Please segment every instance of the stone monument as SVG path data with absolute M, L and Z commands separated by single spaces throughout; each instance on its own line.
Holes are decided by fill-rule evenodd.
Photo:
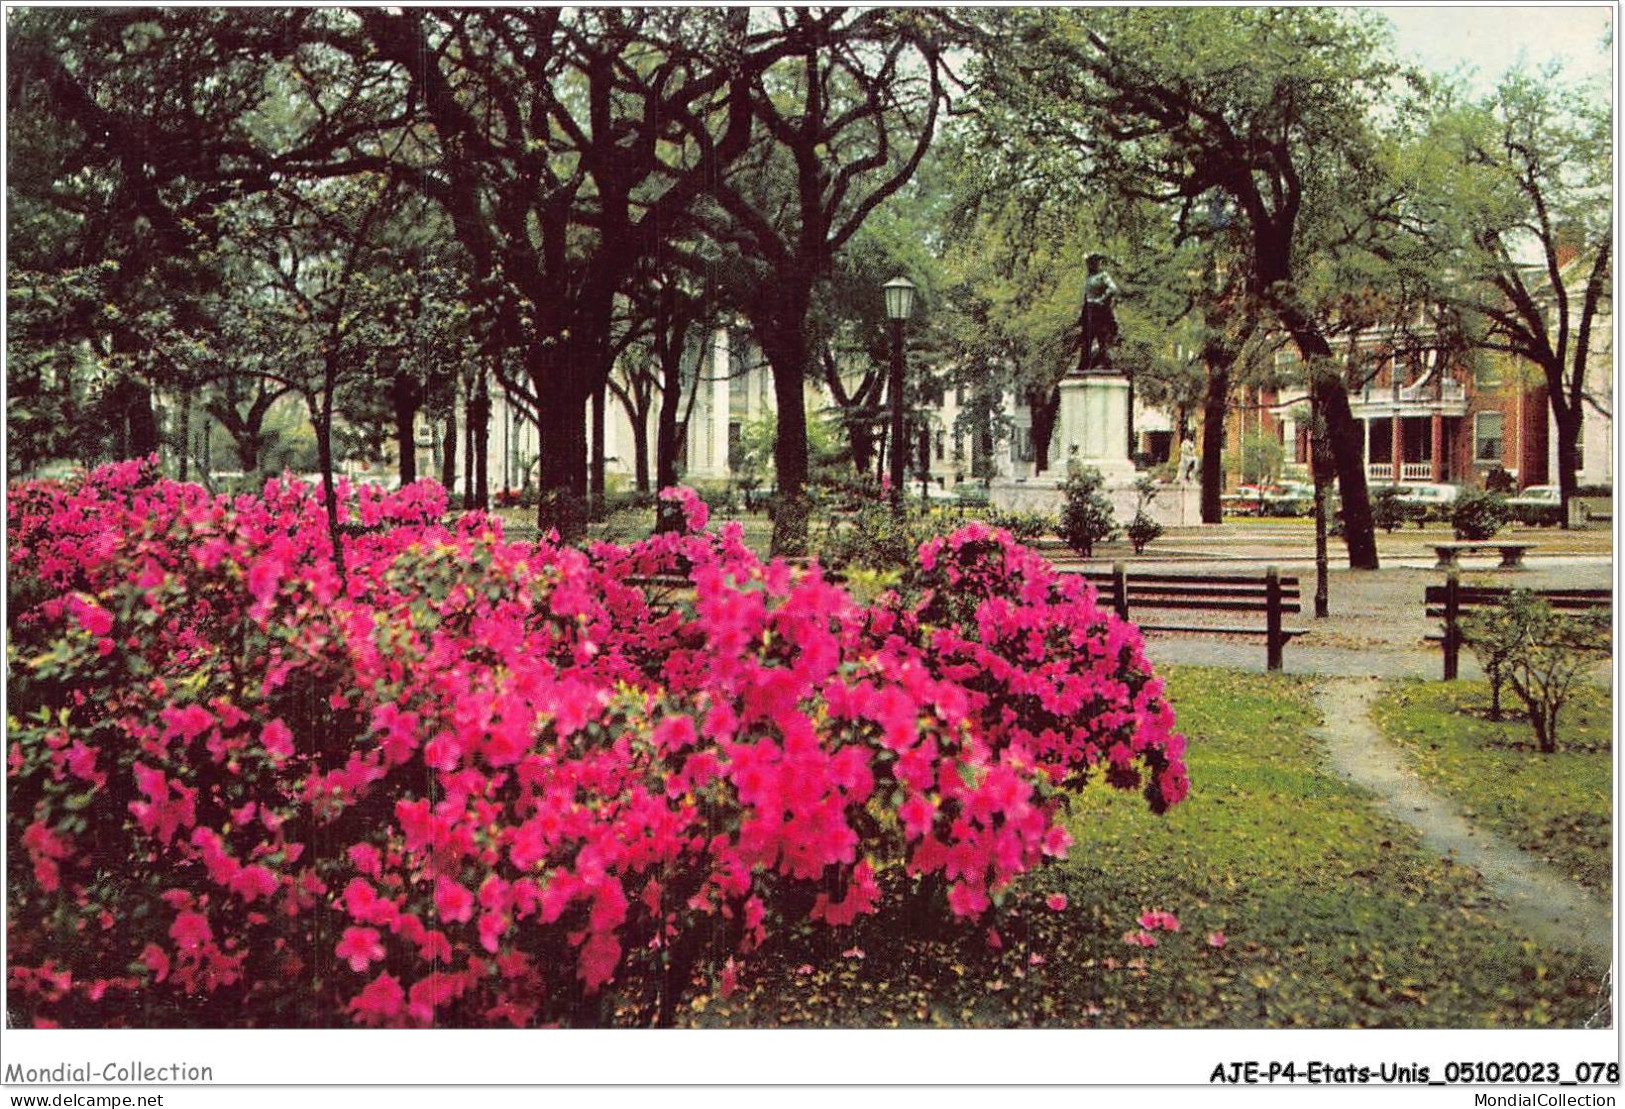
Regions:
M 1105 268 L 1105 257 L 1095 252 L 1086 258 L 1088 270 L 1079 322 L 1080 337 L 1078 365 L 1059 382 L 1059 409 L 1048 453 L 1052 463 L 1044 474 L 1021 477 L 1002 470 L 990 485 L 991 502 L 1002 508 L 1054 512 L 1060 508 L 1064 478 L 1072 468 L 1093 468 L 1100 472 L 1120 524 L 1132 519 L 1139 502 L 1134 488 L 1137 473 L 1130 456 L 1131 392 L 1129 380 L 1113 365 L 1112 352 L 1119 338 L 1114 306 L 1118 287 Z M 1182 526 L 1193 521 L 1182 490 L 1160 497 L 1153 504 L 1152 515 L 1166 526 Z

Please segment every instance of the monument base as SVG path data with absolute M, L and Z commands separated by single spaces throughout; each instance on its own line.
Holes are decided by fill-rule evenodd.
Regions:
M 989 485 L 989 504 L 1003 511 L 1037 512 L 1058 517 L 1064 503 L 1063 478 L 1048 473 L 1028 478 L 995 478 Z M 1194 484 L 1157 485 L 1155 497 L 1146 509 L 1147 514 L 1165 528 L 1192 527 L 1201 525 L 1200 488 Z M 1125 527 L 1134 517 L 1139 507 L 1139 494 L 1135 486 L 1139 476 L 1130 464 L 1125 470 L 1102 471 L 1105 482 L 1103 490 L 1111 502 L 1115 519 L 1119 527 Z
M 1071 373 L 1059 383 L 1059 409 L 1049 449 L 1050 464 L 1044 474 L 995 477 L 989 486 L 990 504 L 1005 511 L 1032 511 L 1058 515 L 1064 503 L 1063 482 L 1073 467 L 1099 471 L 1118 526 L 1125 528 L 1139 510 L 1139 494 L 1135 486 L 1141 476 L 1130 459 L 1129 435 L 1131 387 L 1127 378 L 1109 369 Z M 1165 528 L 1194 526 L 1200 523 L 1200 491 L 1196 484 L 1158 485 L 1155 497 L 1145 511 Z

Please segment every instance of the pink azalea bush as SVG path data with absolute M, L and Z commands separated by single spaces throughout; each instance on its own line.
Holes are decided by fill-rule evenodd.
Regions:
M 820 573 L 753 556 L 735 526 L 708 533 L 698 498 L 676 491 L 691 528 L 628 546 L 506 542 L 498 519 L 470 513 L 448 526 L 440 487 L 340 489 L 345 572 L 340 576 L 317 491 L 286 479 L 234 499 L 158 478 L 148 463 L 123 463 L 70 482 L 14 485 L 8 503 L 12 592 L 8 967 L 13 1013 L 41 1024 L 370 1025 L 592 1024 L 665 1022 L 695 981 L 730 990 L 769 935 L 807 919 L 835 929 L 926 894 L 953 916 L 986 925 L 1017 876 L 1068 850 L 1060 812 L 1093 775 L 1136 790 L 1158 811 L 1186 796 L 1182 737 L 1134 628 L 1097 605 L 1092 590 L 998 532 L 976 524 L 922 547 L 904 588 L 863 607 Z M 676 575 L 686 583 L 678 593 L 637 583 Z

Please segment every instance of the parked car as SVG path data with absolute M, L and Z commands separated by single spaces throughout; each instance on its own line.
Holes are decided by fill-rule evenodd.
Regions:
M 1434 483 L 1399 484 L 1396 500 L 1399 504 L 1421 508 L 1430 515 L 1440 519 L 1447 518 L 1459 492 L 1458 486 L 1452 484 Z
M 1263 490 L 1260 510 L 1262 515 L 1292 517 L 1309 516 L 1313 511 L 1314 488 L 1311 483 L 1292 481 L 1283 481 Z
M 1264 501 L 1264 492 L 1262 487 L 1253 485 L 1241 485 L 1233 493 L 1221 495 L 1221 503 L 1226 514 L 1245 516 L 1257 516 L 1261 514 Z
M 1560 487 L 1553 485 L 1529 486 L 1515 496 L 1507 499 L 1507 506 L 1513 519 L 1520 524 L 1543 526 L 1553 526 L 1562 522 L 1562 508 Z

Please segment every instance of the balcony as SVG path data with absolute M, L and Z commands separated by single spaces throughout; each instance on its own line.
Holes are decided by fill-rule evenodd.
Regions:
M 1382 386 L 1367 384 L 1357 396 L 1351 398 L 1352 413 L 1358 418 L 1393 416 L 1465 416 L 1467 412 L 1467 398 L 1464 384 L 1448 380 L 1407 386 Z

